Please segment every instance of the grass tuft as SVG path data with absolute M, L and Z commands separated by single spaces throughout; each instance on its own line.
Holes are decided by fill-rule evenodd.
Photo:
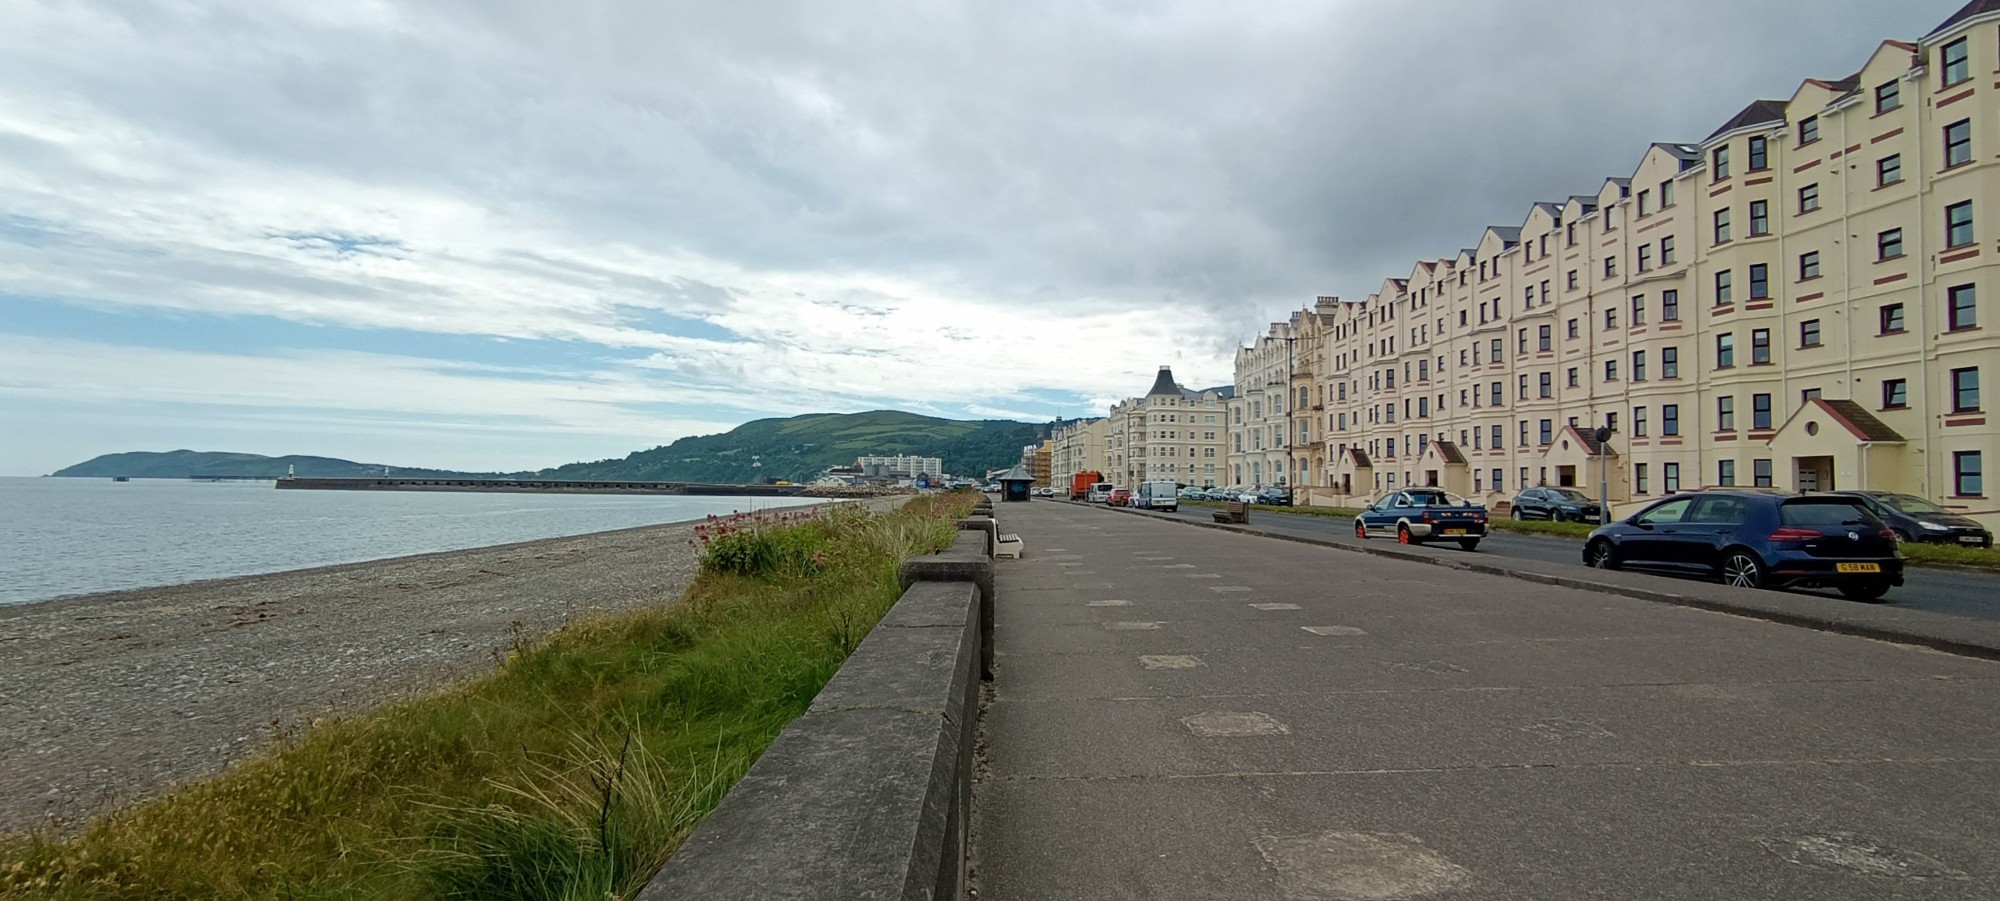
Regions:
M 946 547 L 973 497 L 959 494 L 922 497 L 889 514 L 870 515 L 848 506 L 807 518 L 770 514 L 728 522 L 732 534 L 757 533 L 773 547 L 813 549 L 746 570 L 709 561 L 681 603 L 573 623 L 537 641 L 519 640 L 496 672 L 437 693 L 283 736 L 263 753 L 223 774 L 101 818 L 72 838 L 30 833 L 0 838 L 0 896 L 65 899 L 162 898 L 364 898 L 597 899 L 629 897 L 810 701 L 900 593 L 896 569 L 902 558 Z

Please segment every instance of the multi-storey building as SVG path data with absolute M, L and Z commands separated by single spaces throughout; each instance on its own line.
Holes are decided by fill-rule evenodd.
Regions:
M 1754 101 L 1701 142 L 1651 144 L 1629 177 L 1605 178 L 1592 193 L 1532 205 L 1520 225 L 1488 227 L 1471 249 L 1420 263 L 1361 302 L 1316 304 L 1317 349 L 1310 367 L 1321 409 L 1309 411 L 1327 447 L 1319 499 L 1340 504 L 1408 483 L 1435 484 L 1496 502 L 1529 485 L 1596 487 L 1603 471 L 1614 500 L 1642 501 L 1696 486 L 1766 486 L 1789 489 L 1871 488 L 1906 491 L 1996 522 L 1982 477 L 2000 437 L 1984 410 L 1980 383 L 2000 367 L 2000 338 L 1988 325 L 2000 251 L 2000 82 L 1973 73 L 2000 70 L 2000 1 L 1977 0 L 1918 42 L 1885 41 L 1852 76 L 1804 81 L 1789 99 Z M 1240 484 L 1271 483 L 1268 427 L 1288 336 L 1295 356 L 1310 332 L 1301 312 L 1237 353 L 1244 450 L 1230 455 Z
M 1100 417 L 1059 423 L 1053 428 L 1051 438 L 1052 448 L 1051 463 L 1053 484 L 1060 489 L 1067 489 L 1076 473 L 1085 471 L 1110 472 L 1106 441 L 1110 423 L 1108 419 Z
M 1272 324 L 1267 333 L 1248 346 L 1237 349 L 1234 365 L 1236 403 L 1230 409 L 1228 465 L 1231 485 L 1251 488 L 1286 485 L 1288 433 L 1288 398 L 1292 367 L 1297 358 L 1295 343 L 1301 320 L 1308 313 L 1300 312 L 1287 321 Z
M 944 474 L 942 458 L 903 455 L 873 455 L 858 457 L 854 465 L 869 477 L 884 476 L 911 479 L 923 477 L 938 478 Z
M 1234 390 L 1227 386 L 1197 390 L 1183 388 L 1175 381 L 1169 367 L 1162 366 L 1148 394 L 1119 402 L 1111 408 L 1107 421 L 1105 444 L 1108 467 L 1102 470 L 1108 480 L 1122 487 L 1131 487 L 1146 479 L 1170 479 L 1186 485 L 1216 486 L 1226 477 L 1227 404 Z

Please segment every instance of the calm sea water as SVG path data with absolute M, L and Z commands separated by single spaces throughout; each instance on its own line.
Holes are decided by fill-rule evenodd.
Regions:
M 75 594 L 162 585 L 597 532 L 812 502 L 778 498 L 496 494 L 440 492 L 282 491 L 265 482 L 207 482 L 62 478 L 0 478 L 0 604 L 28 602 Z

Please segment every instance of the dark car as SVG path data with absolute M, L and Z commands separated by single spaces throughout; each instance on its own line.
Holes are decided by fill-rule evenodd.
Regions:
M 1540 487 L 1523 490 L 1512 500 L 1511 517 L 1516 520 L 1532 519 L 1557 521 L 1600 522 L 1600 504 L 1579 490 L 1565 487 Z
M 1290 506 L 1292 502 L 1291 495 L 1283 488 L 1265 488 L 1256 493 L 1254 503 L 1259 505 L 1276 506 Z
M 1436 488 L 1415 488 L 1390 492 L 1359 514 L 1354 523 L 1356 538 L 1366 539 L 1374 535 L 1393 536 L 1402 544 L 1413 544 L 1440 540 L 1457 542 L 1466 550 L 1474 550 L 1487 531 L 1488 514 L 1484 507 Z
M 1827 494 L 1802 495 L 1751 491 L 1706 491 L 1669 497 L 1619 521 L 1599 527 L 1587 539 L 1583 552 L 1585 564 L 1610 570 L 1626 566 L 1719 576 L 1725 584 L 1742 587 L 1833 587 L 1852 600 L 1874 601 L 1903 582 L 1903 561 L 1897 551 L 1894 534 L 1856 498 Z
M 1992 532 L 1973 520 L 1945 510 L 1933 502 L 1913 495 L 1884 491 L 1838 491 L 1831 494 L 1859 499 L 1869 511 L 1884 522 L 1903 541 L 1931 542 L 1990 548 L 1995 544 Z

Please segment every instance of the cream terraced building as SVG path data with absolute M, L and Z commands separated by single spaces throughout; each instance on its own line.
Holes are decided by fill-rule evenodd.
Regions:
M 1233 389 L 1227 386 L 1197 390 L 1183 388 L 1174 380 L 1170 367 L 1162 367 L 1146 396 L 1128 398 L 1112 406 L 1106 418 L 1055 430 L 1055 475 L 1058 485 L 1067 485 L 1073 473 L 1095 468 L 1116 486 L 1130 488 L 1147 479 L 1170 479 L 1185 485 L 1212 486 L 1223 484 L 1227 471 L 1228 405 Z M 1082 461 L 1092 460 L 1101 453 L 1102 465 L 1085 465 Z
M 1359 303 L 1323 298 L 1238 353 L 1229 463 L 1243 485 L 1271 469 L 1271 427 L 1310 460 L 1306 488 L 1318 502 L 1348 504 L 1406 484 L 1435 484 L 1497 504 L 1530 485 L 1575 485 L 1596 493 L 1600 466 L 1608 471 L 1613 502 L 1639 502 L 1702 486 L 1760 486 L 1796 490 L 1867 488 L 1911 492 L 2000 527 L 1984 477 L 2000 446 L 2000 434 L 1984 409 L 1983 386 L 2000 368 L 1994 305 L 2000 262 L 2000 0 L 1977 0 L 1918 42 L 1886 41 L 1849 77 L 1805 80 L 1789 99 L 1754 101 L 1701 142 L 1650 144 L 1629 177 L 1606 178 L 1590 193 L 1531 205 L 1520 225 L 1490 227 L 1457 255 L 1421 262 Z M 1292 377 L 1283 378 L 1286 338 L 1291 338 Z M 1614 431 L 1601 446 L 1591 432 L 1602 424 Z M 1283 385 L 1291 403 L 1271 405 Z

